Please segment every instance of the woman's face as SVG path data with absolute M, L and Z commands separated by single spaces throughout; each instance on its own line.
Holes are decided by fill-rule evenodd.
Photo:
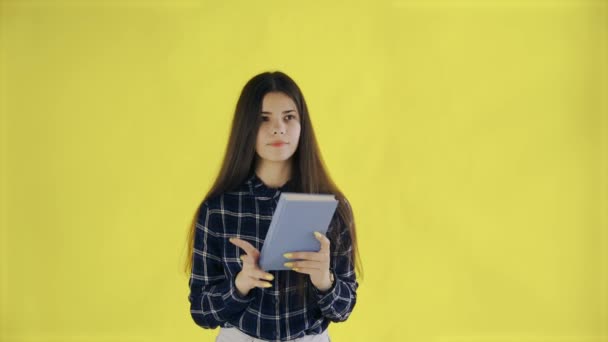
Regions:
M 264 95 L 261 114 L 262 118 L 262 122 L 259 128 L 256 141 L 256 152 L 259 157 L 266 161 L 279 162 L 286 161 L 290 159 L 297 149 L 299 140 L 301 127 L 300 122 L 300 115 L 295 104 L 290 97 L 281 92 L 271 92 Z M 281 142 L 277 145 L 272 144 L 276 142 Z

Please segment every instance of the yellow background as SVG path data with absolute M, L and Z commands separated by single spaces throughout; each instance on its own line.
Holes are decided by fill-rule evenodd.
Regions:
M 608 67 L 608 5 L 606 0 L 454 1 L 134 1 L 54 1 L 2 0 L 0 10 L 1 195 L 1 340 L 10 341 L 213 341 L 219 330 L 200 329 L 189 316 L 188 279 L 182 271 L 187 224 L 219 168 L 237 98 L 245 82 L 258 72 L 280 70 L 293 77 L 303 90 L 328 169 L 354 207 L 364 271 L 354 312 L 346 322 L 330 325 L 331 341 L 492 342 L 608 342 Z

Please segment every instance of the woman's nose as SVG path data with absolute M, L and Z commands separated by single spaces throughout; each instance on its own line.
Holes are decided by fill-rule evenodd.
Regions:
M 279 122 L 274 124 L 272 128 L 273 130 L 272 129 L 273 134 L 284 134 L 285 130 L 285 125 L 279 121 Z

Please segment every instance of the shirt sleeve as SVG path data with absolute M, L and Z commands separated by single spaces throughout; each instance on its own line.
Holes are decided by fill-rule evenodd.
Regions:
M 350 231 L 346 226 L 339 235 L 340 247 L 337 251 L 333 240 L 330 245 L 331 252 L 330 270 L 334 275 L 334 282 L 331 288 L 324 292 L 322 292 L 313 285 L 312 288 L 317 297 L 317 301 L 324 316 L 333 322 L 343 322 L 349 317 L 356 303 L 356 291 L 359 285 L 357 280 L 353 262 L 350 256 L 352 251 L 352 241 Z
M 251 291 L 245 297 L 239 294 L 235 284 L 235 276 L 227 276 L 224 271 L 222 259 L 222 236 L 214 230 L 213 222 L 210 222 L 210 210 L 208 205 L 205 201 L 201 206 L 197 220 L 194 241 L 192 270 L 189 285 L 190 290 L 189 297 L 191 315 L 195 323 L 203 328 L 213 329 L 227 321 L 233 321 L 241 316 L 248 305 L 254 298 Z

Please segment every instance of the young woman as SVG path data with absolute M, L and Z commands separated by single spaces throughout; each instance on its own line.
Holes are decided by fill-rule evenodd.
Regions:
M 361 271 L 358 254 L 353 212 L 346 198 L 329 177 L 321 157 L 304 97 L 295 82 L 286 74 L 277 71 L 262 73 L 253 77 L 243 88 L 237 103 L 225 156 L 217 179 L 198 207 L 193 219 L 188 240 L 189 257 L 185 272 L 190 272 L 189 297 L 191 316 L 196 324 L 209 330 L 221 326 L 216 341 L 330 341 L 327 328 L 330 322 L 341 322 L 347 319 L 355 306 L 358 284 L 354 265 Z M 334 194 L 339 202 L 326 235 L 316 234 L 320 248 L 318 252 L 295 252 L 285 255 L 286 266 L 292 270 L 264 272 L 258 265 L 259 255 L 281 192 L 321 193 Z

